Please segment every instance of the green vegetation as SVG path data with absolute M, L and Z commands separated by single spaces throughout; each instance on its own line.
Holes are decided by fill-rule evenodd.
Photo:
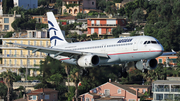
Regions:
M 155 8 L 151 11 L 150 12 L 147 18 L 147 22 L 148 22 L 145 27 L 144 31 L 146 35 L 149 35 L 154 37 L 158 39 L 163 46 L 165 50 L 166 51 L 170 51 L 171 49 L 178 50 L 180 49 L 179 45 L 180 45 L 179 39 L 180 40 L 179 34 L 180 30 L 180 19 L 178 11 L 180 11 L 179 8 L 180 2 L 177 0 L 172 1 L 172 2 L 169 0 L 162 0 L 157 2 L 156 3 L 157 7 Z M 155 2 L 156 1 L 152 1 L 151 4 L 154 4 Z
M 16 79 L 15 76 L 16 78 L 15 74 L 10 71 L 6 71 L 8 72 L 4 72 L 0 74 L 0 77 L 4 78 L 3 79 L 3 81 L 7 88 L 7 101 L 11 101 L 12 100 L 13 88 L 13 83 Z
M 2 3 L 3 10 L 3 14 L 8 14 L 9 10 L 14 7 L 14 5 L 13 0 L 4 0 Z
M 76 4 L 72 3 L 74 4 L 65 4 L 66 8 L 70 9 L 68 8 L 70 7 L 74 8 L 72 7 L 77 6 L 80 4 Z

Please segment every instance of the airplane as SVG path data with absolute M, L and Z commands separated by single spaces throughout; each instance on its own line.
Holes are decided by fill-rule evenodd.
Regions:
M 53 13 L 51 12 L 47 12 L 48 24 L 50 37 L 51 47 L 44 47 L 28 45 L 13 43 L 9 42 L 8 44 L 12 44 L 20 46 L 20 47 L 28 50 L 32 50 L 32 54 L 38 51 L 47 53 L 53 58 L 69 64 L 77 65 L 81 67 L 86 68 L 100 66 L 106 65 L 121 64 L 126 64 L 130 62 L 134 62 L 135 60 L 135 68 L 136 68 L 143 71 L 146 70 L 151 70 L 156 68 L 158 63 L 156 59 L 155 58 L 161 55 L 163 55 L 164 48 L 156 38 L 149 36 L 137 36 L 121 38 L 105 39 L 101 40 L 89 41 L 82 42 L 68 43 L 65 39 L 57 22 Z M 174 54 L 177 52 L 172 52 L 168 54 Z

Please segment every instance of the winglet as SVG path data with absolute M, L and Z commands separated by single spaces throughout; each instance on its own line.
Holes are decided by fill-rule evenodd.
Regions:
M 176 52 L 172 49 L 170 50 L 173 52 L 167 52 L 162 54 L 161 56 L 170 55 L 177 54 L 177 52 Z
M 175 53 L 177 53 L 172 49 L 170 50 Z

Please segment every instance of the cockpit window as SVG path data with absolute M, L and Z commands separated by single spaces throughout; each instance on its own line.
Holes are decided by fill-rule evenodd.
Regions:
M 151 41 L 152 44 L 157 44 L 157 42 L 155 41 Z
M 160 44 L 159 41 L 145 41 L 144 44 Z
M 146 41 L 143 43 L 146 44 L 148 42 Z

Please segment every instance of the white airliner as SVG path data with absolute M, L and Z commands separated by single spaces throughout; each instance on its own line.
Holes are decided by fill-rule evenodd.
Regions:
M 18 45 L 25 49 L 30 50 L 32 50 L 33 53 L 37 51 L 42 52 L 48 53 L 51 57 L 62 61 L 66 63 L 77 65 L 81 67 L 92 67 L 105 65 L 120 64 L 125 64 L 129 62 L 136 61 L 135 65 L 137 69 L 142 70 L 146 69 L 148 70 L 155 69 L 157 66 L 157 61 L 155 58 L 163 54 L 164 49 L 163 48 L 159 41 L 153 37 L 149 36 L 138 36 L 122 38 L 106 39 L 102 40 L 90 41 L 83 42 L 69 43 L 66 41 L 52 12 L 47 12 L 48 24 L 50 36 L 51 47 L 47 48 L 45 47 L 33 46 L 21 44 L 13 43 L 8 43 L 11 44 Z

